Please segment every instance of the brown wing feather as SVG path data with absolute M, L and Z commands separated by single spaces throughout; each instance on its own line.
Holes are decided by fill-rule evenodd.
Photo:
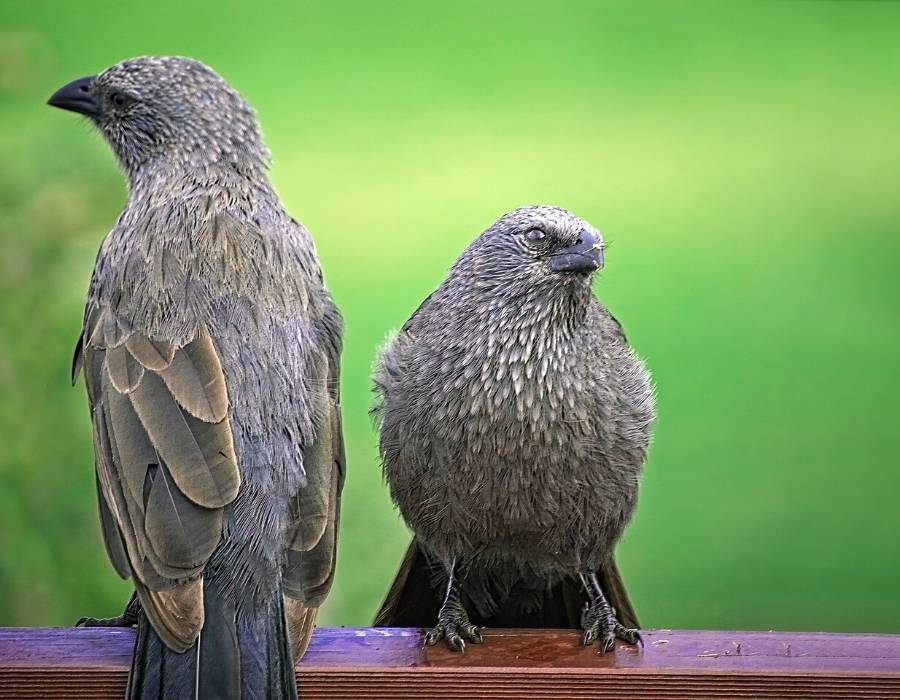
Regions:
M 125 345 L 129 352 L 146 368 L 155 371 L 160 371 L 169 366 L 173 360 L 176 348 L 173 344 L 158 340 L 152 340 L 141 334 L 134 334 L 126 340 Z
M 237 494 L 240 482 L 230 428 L 227 421 L 213 424 L 202 421 L 184 412 L 159 375 L 150 372 L 128 396 L 141 422 L 160 457 L 169 467 L 175 481 L 186 496 L 199 505 L 209 508 L 219 508 L 231 502 Z
M 73 371 L 83 366 L 92 410 L 101 522 L 110 558 L 120 575 L 132 577 L 143 608 L 161 639 L 176 652 L 188 649 L 198 635 L 204 620 L 202 570 L 221 538 L 224 507 L 236 496 L 240 482 L 227 410 L 228 404 L 224 375 L 211 337 L 202 329 L 193 341 L 181 347 L 136 333 L 107 310 L 91 309 L 73 363 Z
M 179 404 L 193 416 L 208 423 L 218 423 L 226 417 L 228 405 L 227 393 L 222 368 L 210 337 L 205 331 L 201 331 L 192 343 L 176 351 L 170 364 L 159 372 L 171 394 Z
M 129 393 L 137 387 L 143 377 L 144 369 L 134 358 L 123 344 L 106 350 L 107 369 L 111 381 L 117 392 L 124 394 Z
M 222 509 L 209 510 L 198 506 L 186 498 L 175 485 L 164 463 L 147 474 L 150 484 L 146 498 L 146 515 L 144 525 L 147 537 L 156 555 L 168 565 L 185 569 L 193 569 L 204 565 L 219 542 L 223 521 Z

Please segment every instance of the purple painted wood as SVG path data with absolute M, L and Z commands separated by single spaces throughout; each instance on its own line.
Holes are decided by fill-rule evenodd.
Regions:
M 419 629 L 317 629 L 305 659 L 296 668 L 302 698 L 409 698 L 458 697 L 613 698 L 783 697 L 900 698 L 900 635 L 686 631 L 653 630 L 644 633 L 645 647 L 639 650 L 621 643 L 613 653 L 603 656 L 580 645 L 579 634 L 570 630 L 486 630 L 484 646 L 469 645 L 464 655 L 454 654 L 441 645 L 425 650 Z M 122 697 L 134 638 L 133 629 L 52 629 L 0 629 L 0 698 Z

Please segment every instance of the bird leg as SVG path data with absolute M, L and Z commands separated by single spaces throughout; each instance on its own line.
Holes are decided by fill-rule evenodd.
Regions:
M 141 606 L 135 592 L 133 593 L 121 615 L 111 618 L 103 618 L 83 617 L 76 623 L 76 627 L 132 627 L 137 625 Z
M 639 643 L 643 645 L 642 639 L 638 630 L 624 627 L 617 619 L 614 610 L 605 597 L 595 573 L 593 572 L 581 573 L 580 578 L 589 598 L 589 603 L 582 612 L 581 624 L 583 631 L 582 644 L 586 646 L 592 644 L 595 640 L 600 639 L 600 654 L 614 649 L 616 637 L 632 644 Z
M 438 615 L 438 624 L 425 635 L 425 646 L 432 646 L 443 638 L 449 648 L 454 651 L 464 652 L 465 646 L 464 639 L 477 644 L 482 643 L 483 639 L 479 628 L 470 622 L 468 615 L 461 603 L 460 588 L 459 582 L 456 576 L 456 560 L 454 559 L 449 569 L 449 576 L 446 595 Z

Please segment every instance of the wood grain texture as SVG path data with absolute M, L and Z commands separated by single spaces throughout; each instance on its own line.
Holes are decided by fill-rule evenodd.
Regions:
M 599 656 L 594 648 L 581 648 L 578 634 L 570 630 L 486 630 L 484 646 L 469 645 L 464 655 L 453 654 L 441 646 L 423 650 L 421 631 L 410 629 L 349 629 L 321 628 L 316 630 L 304 660 L 297 667 L 298 686 L 304 700 L 332 698 L 539 698 L 900 698 L 900 635 L 685 631 L 652 630 L 644 633 L 645 646 L 641 651 L 621 643 L 611 655 Z M 134 639 L 133 630 L 0 628 L 0 698 L 122 698 Z

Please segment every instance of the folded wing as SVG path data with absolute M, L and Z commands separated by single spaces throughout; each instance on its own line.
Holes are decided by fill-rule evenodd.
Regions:
M 109 556 L 120 576 L 133 578 L 142 606 L 161 639 L 176 652 L 185 650 L 195 641 L 204 621 L 202 572 L 222 534 L 223 508 L 237 496 L 240 480 L 228 414 L 228 394 L 223 371 L 213 340 L 202 327 L 191 341 L 180 346 L 133 331 L 108 309 L 94 308 L 86 316 L 86 321 L 73 364 L 74 373 L 83 367 L 92 414 L 101 524 Z

